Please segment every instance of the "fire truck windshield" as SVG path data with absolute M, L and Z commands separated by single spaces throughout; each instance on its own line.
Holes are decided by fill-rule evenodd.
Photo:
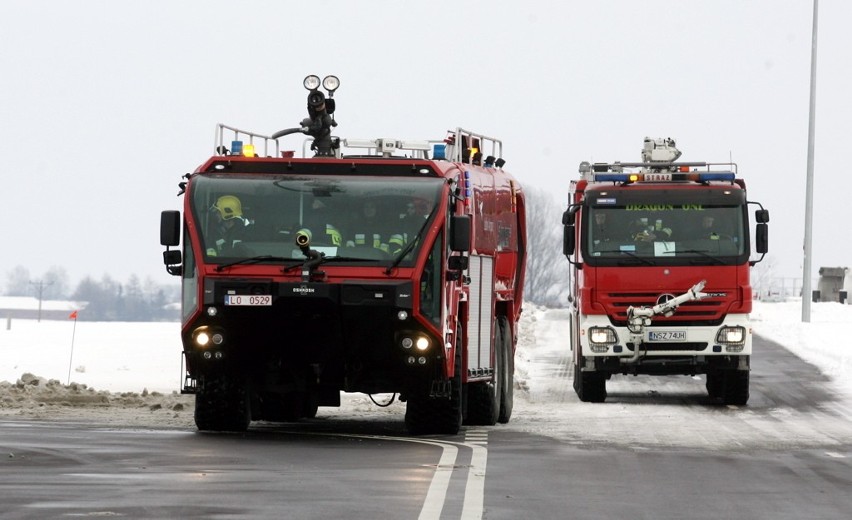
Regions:
M 352 261 L 365 266 L 364 260 L 385 264 L 392 260 L 414 239 L 427 220 L 432 218 L 444 181 L 436 178 L 361 177 L 353 178 L 342 176 L 230 175 L 206 174 L 195 177 L 191 185 L 191 208 L 196 230 L 208 263 L 230 263 L 237 259 L 258 257 L 252 263 L 281 263 L 282 259 L 304 259 L 304 254 L 295 243 L 296 233 L 303 232 L 310 236 L 312 248 L 341 263 Z M 421 245 L 417 244 L 398 263 L 403 266 L 412 265 Z
M 661 202 L 659 198 L 654 202 L 595 205 L 586 207 L 583 216 L 583 257 L 590 265 L 738 265 L 748 260 L 748 233 L 744 205 L 727 205 L 696 203 L 685 204 Z

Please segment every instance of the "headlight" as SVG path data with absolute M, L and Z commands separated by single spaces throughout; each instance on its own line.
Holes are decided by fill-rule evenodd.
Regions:
M 605 345 L 612 345 L 617 343 L 617 337 L 614 330 L 608 327 L 589 327 L 589 339 L 592 344 Z
M 421 352 L 426 350 L 429 348 L 430 342 L 428 338 L 422 336 L 416 339 L 416 348 Z
M 428 337 L 424 336 L 417 335 L 413 337 L 406 336 L 401 339 L 399 345 L 405 350 L 410 350 L 413 348 L 420 352 L 424 352 L 430 348 L 431 342 Z
M 195 342 L 198 346 L 203 347 L 207 346 L 211 340 L 210 335 L 205 331 L 200 331 L 195 336 Z
M 720 329 L 716 337 L 716 342 L 725 345 L 741 345 L 745 343 L 746 332 L 744 327 L 740 326 L 725 326 Z
M 210 347 L 212 345 L 218 346 L 224 344 L 224 335 L 218 331 L 211 330 L 207 327 L 201 327 L 193 332 L 193 341 L 196 346 L 202 348 Z

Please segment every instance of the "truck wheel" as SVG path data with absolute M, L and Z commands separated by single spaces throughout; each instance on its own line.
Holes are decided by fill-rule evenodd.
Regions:
M 708 394 L 711 399 L 716 399 L 722 397 L 723 379 L 723 374 L 719 372 L 708 372 L 706 375 L 706 387 Z
M 461 333 L 457 331 L 455 370 L 451 383 L 450 398 L 433 398 L 426 396 L 412 396 L 407 402 L 405 418 L 405 424 L 408 431 L 413 435 L 432 434 L 445 434 L 454 435 L 459 432 L 462 422 L 462 382 Z
M 509 422 L 512 414 L 513 408 L 514 372 L 514 354 L 512 344 L 512 340 L 509 331 L 508 320 L 504 317 L 499 317 L 499 329 L 502 341 L 499 345 L 499 352 L 503 360 L 502 378 L 501 385 L 500 411 L 498 419 L 500 423 L 505 424 Z
M 251 420 L 251 414 L 247 382 L 241 378 L 225 376 L 206 378 L 196 394 L 195 414 L 194 415 L 197 428 L 202 431 L 233 431 L 237 432 L 246 431 Z
M 502 384 L 505 358 L 501 352 L 502 336 L 499 325 L 495 332 L 495 371 L 492 381 L 488 382 L 467 383 L 467 412 L 464 423 L 468 425 L 492 425 L 496 424 L 500 415 L 502 395 Z
M 307 392 L 304 399 L 303 417 L 308 418 L 315 418 L 318 411 L 318 402 L 319 402 L 317 394 L 314 392 Z
M 745 405 L 749 398 L 749 371 L 743 370 L 730 370 L 725 372 L 724 377 L 723 394 L 723 403 L 729 405 Z
M 584 372 L 580 370 L 580 365 L 575 363 L 574 370 L 574 389 L 579 398 L 583 402 L 589 402 L 600 403 L 605 401 L 607 395 L 606 390 L 606 379 L 604 374 L 599 372 Z

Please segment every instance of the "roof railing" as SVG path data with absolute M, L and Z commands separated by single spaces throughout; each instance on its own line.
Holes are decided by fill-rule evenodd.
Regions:
M 388 157 L 394 157 L 397 152 L 410 152 L 410 157 L 421 159 L 443 159 L 454 162 L 476 164 L 481 162 L 484 154 L 497 159 L 502 158 L 502 141 L 498 139 L 457 127 L 454 131 L 448 131 L 448 137 L 440 140 L 404 140 L 389 138 L 365 139 L 341 139 L 334 137 L 341 145 L 335 149 L 335 157 L 339 158 L 343 156 L 340 148 L 366 150 L 366 155 Z M 253 146 L 257 155 L 268 157 L 283 157 L 278 139 L 270 136 L 244 130 L 220 123 L 216 128 L 215 153 L 220 156 L 241 154 L 241 148 L 248 144 Z M 313 139 L 308 138 L 303 141 L 302 150 L 302 157 L 308 157 Z M 262 152 L 258 147 L 262 144 Z M 225 140 L 230 136 L 230 141 Z

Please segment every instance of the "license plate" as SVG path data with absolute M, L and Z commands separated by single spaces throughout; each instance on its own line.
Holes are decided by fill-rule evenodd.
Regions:
M 648 336 L 648 342 L 681 342 L 686 341 L 686 331 L 649 331 Z
M 272 306 L 272 297 L 269 295 L 226 295 L 224 304 L 227 306 Z

